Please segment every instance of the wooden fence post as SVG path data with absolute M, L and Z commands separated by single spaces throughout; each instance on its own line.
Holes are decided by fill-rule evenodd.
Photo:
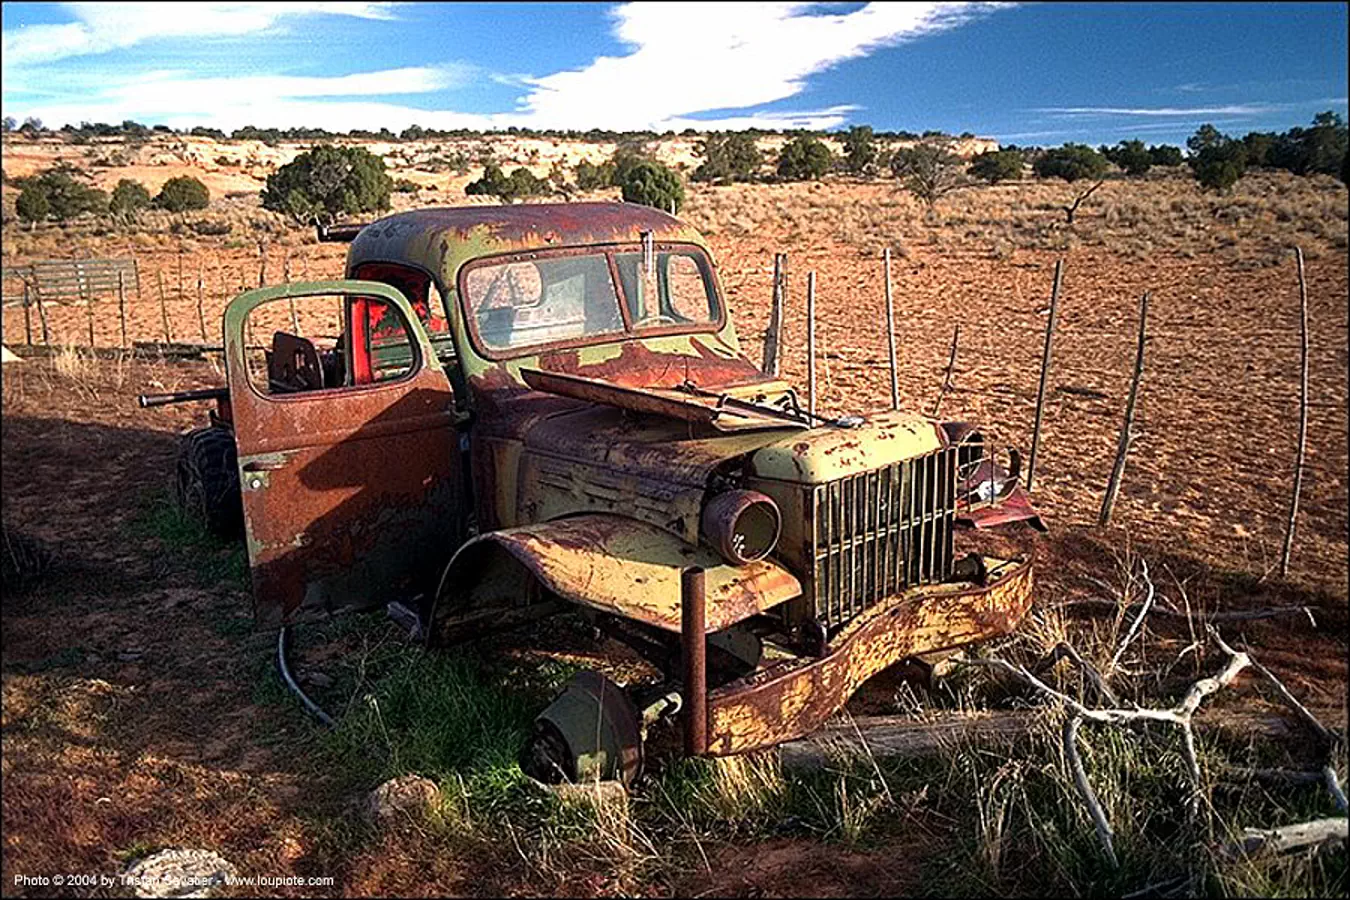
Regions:
M 199 268 L 197 282 L 197 310 L 202 341 L 206 344 L 209 340 L 204 313 L 204 264 L 199 261 Z
M 891 249 L 886 247 L 883 254 L 884 282 L 884 289 L 889 356 L 891 396 L 893 410 L 899 410 L 900 406 L 898 387 L 898 367 L 891 276 Z
M 1309 400 L 1309 345 L 1307 295 L 1302 249 L 1295 247 L 1299 286 L 1301 338 L 1300 403 L 1299 428 L 1292 495 L 1280 565 L 1280 578 L 1287 578 L 1294 539 L 1306 448 Z
M 267 247 L 267 243 L 265 239 L 261 239 L 257 241 L 259 253 L 259 268 L 258 285 L 260 288 L 266 286 Z
M 24 279 L 23 286 L 23 302 L 25 333 L 25 342 L 27 346 L 32 346 L 32 332 L 30 302 L 30 291 L 28 282 Z
M 80 283 L 80 291 L 85 301 L 89 346 L 91 350 L 95 347 L 95 333 L 93 309 L 93 297 L 87 281 L 82 279 Z
M 1146 334 L 1146 322 L 1149 293 L 1145 292 L 1141 298 L 1140 307 L 1140 319 L 1136 359 L 1116 456 L 1099 515 L 1099 526 L 1108 525 L 1119 490 L 1125 467 L 1127 453 L 1134 438 L 1132 430 L 1139 387 L 1143 369 Z
M 128 343 L 126 317 L 126 302 L 125 279 L 124 272 L 118 271 L 118 299 L 120 334 L 120 347 L 124 350 L 129 350 L 130 346 Z
M 50 346 L 50 336 L 48 320 L 45 311 L 45 305 L 42 296 L 41 288 L 35 280 L 33 286 L 33 290 L 38 309 L 42 333 L 43 346 Z
M 161 309 L 163 331 L 166 343 L 172 343 L 173 339 L 167 309 L 167 305 L 164 290 L 162 270 L 157 268 L 156 273 L 158 291 Z
M 958 350 L 960 330 L 960 322 L 955 325 L 948 363 L 940 390 L 934 406 L 932 416 L 936 417 L 939 413 L 940 407 L 946 392 L 950 389 Z
M 776 377 L 779 373 L 779 352 L 783 313 L 783 271 L 782 260 L 783 254 L 775 252 L 771 309 L 769 322 L 765 334 L 761 370 L 764 374 Z
M 301 336 L 300 323 L 299 325 L 297 305 L 294 296 L 288 299 L 293 331 L 296 336 Z M 290 254 L 288 249 L 283 262 L 283 280 L 285 284 L 290 285 Z
M 815 295 L 816 273 L 812 270 L 808 273 L 807 292 L 807 314 L 808 396 L 808 409 L 813 418 L 816 413 L 817 390 L 816 383 L 816 343 L 815 320 Z
M 1052 352 L 1052 342 L 1057 319 L 1057 305 L 1061 287 L 1063 260 L 1056 260 L 1055 266 L 1048 321 L 1046 330 L 1039 381 L 1032 439 L 1025 485 L 1027 491 L 1031 491 L 1037 462 L 1048 373 Z

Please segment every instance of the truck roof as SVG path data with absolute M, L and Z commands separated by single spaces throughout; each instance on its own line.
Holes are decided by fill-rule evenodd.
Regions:
M 699 233 L 672 216 L 648 206 L 621 202 L 583 202 L 573 203 L 478 205 L 421 209 L 387 216 L 362 228 L 350 246 L 348 268 L 370 261 L 401 262 L 417 265 L 442 277 L 443 283 L 452 286 L 457 268 L 467 260 L 493 254 L 558 247 L 637 242 L 642 232 L 651 231 L 656 241 L 682 241 L 705 246 Z

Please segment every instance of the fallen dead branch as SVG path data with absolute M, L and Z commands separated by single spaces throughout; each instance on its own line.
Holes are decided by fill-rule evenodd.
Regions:
M 995 669 L 1064 704 L 1070 712 L 1064 727 L 1063 744 L 1077 788 L 1089 811 L 1105 854 L 1114 869 L 1118 864 L 1114 849 L 1110 824 L 1089 781 L 1077 746 L 1076 735 L 1082 721 L 1118 725 L 1139 722 L 1159 722 L 1174 725 L 1182 731 L 1184 756 L 1191 778 L 1191 788 L 1188 804 L 1193 816 L 1198 811 L 1202 785 L 1202 776 L 1196 751 L 1192 718 L 1205 698 L 1231 683 L 1251 662 L 1247 654 L 1229 647 L 1211 626 L 1210 635 L 1230 659 L 1220 674 L 1193 683 L 1180 703 L 1169 709 L 1094 709 L 1040 681 L 1025 668 L 997 658 L 966 660 L 966 664 L 983 666 Z
M 1261 853 L 1283 853 L 1332 842 L 1346 842 L 1350 837 L 1350 820 L 1345 817 L 1331 817 L 1270 829 L 1244 828 L 1243 837 L 1224 846 L 1220 852 L 1221 856 L 1229 861 Z

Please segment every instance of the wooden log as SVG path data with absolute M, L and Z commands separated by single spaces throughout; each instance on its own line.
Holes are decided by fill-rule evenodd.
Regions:
M 948 363 L 942 384 L 937 398 L 934 405 L 932 416 L 936 417 L 939 413 L 942 401 L 946 393 L 950 388 L 958 351 L 960 328 L 960 322 L 955 325 Z
M 763 356 L 761 370 L 764 374 L 776 377 L 779 373 L 779 351 L 783 312 L 783 253 L 774 253 L 774 265 L 771 309 L 769 322 L 765 334 Z
M 1140 318 L 1135 365 L 1126 406 L 1125 417 L 1120 436 L 1117 453 L 1100 512 L 1098 523 L 1101 527 L 1109 523 L 1114 504 L 1117 498 L 1125 467 L 1127 453 L 1134 437 L 1131 433 L 1133 425 L 1138 394 L 1144 363 L 1144 356 L 1146 337 L 1146 324 L 1149 293 L 1145 292 L 1141 297 L 1140 308 Z
M 899 410 L 900 406 L 898 386 L 898 368 L 891 272 L 891 250 L 888 246 L 883 252 L 884 290 L 890 373 L 890 381 L 892 405 L 892 410 Z
M 1292 492 L 1281 558 L 1280 571 L 1281 578 L 1287 578 L 1294 540 L 1306 449 L 1309 400 L 1309 347 L 1307 295 L 1302 249 L 1295 247 L 1299 287 L 1301 338 L 1300 401 L 1299 429 Z
M 807 292 L 807 313 L 808 345 L 807 349 L 808 361 L 808 410 L 813 417 L 816 413 L 817 401 L 816 370 L 815 296 L 816 273 L 812 270 L 808 273 Z
M 118 271 L 118 302 L 119 320 L 120 340 L 119 347 L 124 350 L 129 349 L 126 318 L 126 294 L 124 273 Z
M 168 314 L 162 274 L 162 270 L 157 268 L 156 272 L 158 292 L 161 310 L 164 339 L 166 343 L 173 343 L 173 338 Z
M 1025 484 L 1026 490 L 1031 491 L 1035 472 L 1043 418 L 1043 412 L 1049 367 L 1051 361 L 1053 336 L 1057 320 L 1057 305 L 1062 283 L 1063 259 L 1056 261 L 1055 265 L 1048 321 L 1045 336 L 1038 388 L 1032 440 Z
M 780 759 L 784 768 L 801 769 L 827 768 L 849 759 L 884 758 L 927 758 L 951 751 L 954 747 L 1016 744 L 1025 740 L 1039 727 L 1048 735 L 1050 727 L 1041 710 L 992 710 L 978 713 L 941 713 L 940 717 L 925 720 L 903 715 L 858 717 L 830 723 L 811 735 L 779 744 Z M 1296 731 L 1287 718 L 1275 714 L 1211 710 L 1200 710 L 1193 719 L 1196 730 L 1203 734 L 1224 733 L 1235 736 L 1285 740 Z

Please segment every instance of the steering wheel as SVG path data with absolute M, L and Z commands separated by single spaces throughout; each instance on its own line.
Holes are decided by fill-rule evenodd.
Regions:
M 657 313 L 645 317 L 633 323 L 633 328 L 640 328 L 652 324 L 668 323 L 674 325 L 684 324 L 681 320 L 669 315 Z

